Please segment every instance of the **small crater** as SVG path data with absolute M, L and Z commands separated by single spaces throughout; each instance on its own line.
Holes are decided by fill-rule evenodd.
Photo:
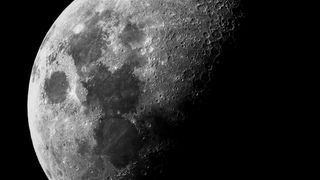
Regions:
M 204 38 L 209 38 L 210 36 L 211 35 L 207 32 L 204 32 L 203 35 Z
M 52 179 L 52 176 L 49 170 L 47 169 L 46 168 L 45 172 L 49 179 Z

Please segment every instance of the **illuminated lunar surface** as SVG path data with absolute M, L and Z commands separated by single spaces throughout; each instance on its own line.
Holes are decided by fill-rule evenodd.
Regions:
M 220 53 L 221 44 L 228 38 L 236 26 L 236 18 L 232 11 L 239 6 L 239 1 L 207 0 L 200 1 L 188 0 L 76 0 L 66 8 L 54 23 L 45 37 L 36 57 L 30 79 L 28 99 L 28 109 L 29 125 L 34 148 L 40 163 L 49 179 L 151 179 L 160 179 L 164 169 L 163 161 L 166 157 L 166 153 L 175 147 L 177 132 L 187 117 L 182 108 L 185 102 L 193 102 L 206 87 L 205 85 L 210 79 L 212 67 Z

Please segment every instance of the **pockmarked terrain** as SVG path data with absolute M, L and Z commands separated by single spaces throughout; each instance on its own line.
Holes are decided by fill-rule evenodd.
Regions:
M 42 43 L 33 66 L 29 87 L 28 106 L 29 124 L 34 147 L 40 162 L 48 178 L 55 179 L 140 179 L 154 173 L 162 174 L 163 170 L 162 160 L 166 158 L 166 153 L 175 147 L 177 131 L 185 121 L 187 114 L 182 108 L 185 102 L 194 101 L 204 91 L 212 75 L 212 69 L 221 50 L 221 46 L 237 26 L 237 16 L 235 12 L 239 5 L 240 1 L 216 0 L 76 0 L 66 9 L 54 23 Z

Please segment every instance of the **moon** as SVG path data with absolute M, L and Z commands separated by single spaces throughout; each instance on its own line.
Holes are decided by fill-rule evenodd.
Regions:
M 197 100 L 206 89 L 206 85 L 210 80 L 212 68 L 215 64 L 223 43 L 230 37 L 237 24 L 237 18 L 233 12 L 239 5 L 240 1 L 205 0 L 201 1 L 191 0 L 74 0 L 62 13 L 53 24 L 43 41 L 36 56 L 29 83 L 28 102 L 28 115 L 30 132 L 34 148 L 40 163 L 48 179 L 137 179 L 155 177 L 161 180 L 167 153 L 173 149 L 178 139 L 179 128 L 188 118 L 187 112 L 182 109 L 185 104 Z M 151 158 L 160 160 L 155 162 Z

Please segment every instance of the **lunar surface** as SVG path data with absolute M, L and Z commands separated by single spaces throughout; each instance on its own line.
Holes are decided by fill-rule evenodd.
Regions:
M 60 180 L 127 179 L 161 179 L 165 164 L 161 161 L 166 158 L 166 153 L 174 149 L 177 140 L 175 131 L 182 126 L 188 115 L 183 109 L 184 103 L 195 101 L 204 90 L 212 75 L 211 71 L 221 50 L 221 46 L 237 26 L 237 17 L 233 14 L 239 5 L 240 1 L 215 0 L 76 0 L 67 7 L 53 24 L 43 41 L 36 57 L 30 78 L 28 100 L 28 111 L 29 125 L 34 148 L 40 163 L 48 179 Z

